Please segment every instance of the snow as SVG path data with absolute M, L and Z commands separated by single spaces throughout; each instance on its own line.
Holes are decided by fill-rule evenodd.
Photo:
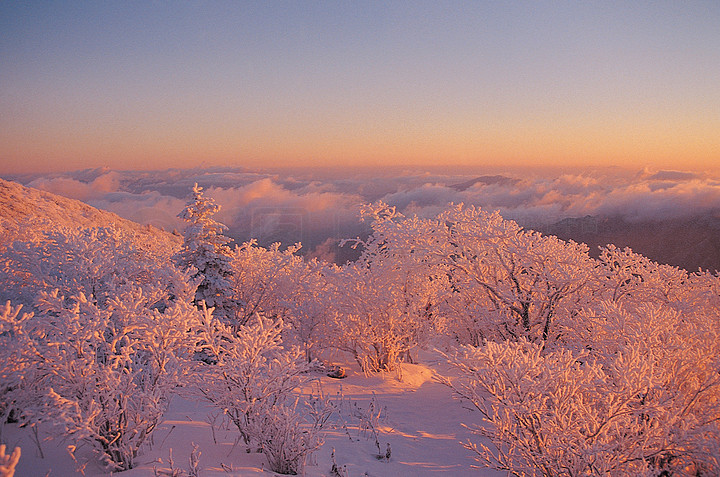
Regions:
M 306 455 L 306 476 L 500 475 L 472 465 L 481 462 L 522 475 L 560 474 L 637 475 L 719 475 L 720 463 L 720 313 L 720 274 L 688 272 L 652 261 L 627 249 L 606 246 L 598 259 L 588 257 L 586 246 L 539 235 L 480 209 L 453 206 L 434 219 L 406 218 L 382 204 L 371 207 L 377 218 L 359 261 L 339 267 L 295 257 L 296 249 L 262 248 L 251 242 L 229 251 L 233 274 L 227 296 L 249 308 L 232 313 L 239 321 L 227 324 L 193 302 L 199 282 L 174 267 L 170 259 L 181 246 L 175 236 L 111 223 L 111 217 L 92 217 L 93 228 L 75 228 L 71 222 L 92 215 L 74 203 L 55 203 L 53 198 L 0 181 L 0 296 L 10 300 L 0 314 L 0 445 L 23 448 L 17 476 L 108 475 L 99 455 L 129 476 L 268 475 L 270 470 L 294 470 Z M 334 380 L 307 363 L 310 356 L 346 370 L 347 378 Z M 4 422 L 19 413 L 27 427 Z M 432 346 L 447 346 L 450 364 Z M 325 445 L 317 448 L 319 431 Z
M 55 230 L 100 227 L 112 227 L 123 230 L 136 238 L 138 243 L 154 250 L 156 242 L 170 242 L 179 248 L 181 238 L 151 226 L 143 225 L 124 219 L 113 213 L 97 209 L 77 200 L 65 198 L 54 194 L 23 186 L 17 183 L 0 178 L 0 249 L 16 240 L 26 240 L 37 236 L 42 237 L 49 231 Z
M 402 382 L 395 373 L 381 373 L 370 376 L 364 375 L 358 365 L 348 361 L 342 365 L 348 370 L 348 378 L 335 379 L 319 374 L 311 385 L 304 387 L 303 392 L 316 392 L 319 384 L 326 395 L 334 396 L 341 391 L 347 403 L 355 403 L 364 410 L 373 398 L 386 410 L 378 425 L 378 435 L 382 450 L 390 443 L 392 454 L 389 461 L 379 460 L 373 436 L 356 428 L 344 429 L 336 415 L 333 421 L 335 425 L 325 431 L 323 446 L 311 456 L 303 474 L 309 477 L 331 476 L 331 454 L 334 448 L 337 465 L 350 476 L 414 476 L 463 475 L 494 476 L 503 474 L 487 469 L 471 469 L 474 462 L 471 452 L 464 449 L 459 442 L 470 439 L 471 433 L 458 423 L 479 422 L 479 416 L 453 397 L 450 389 L 434 380 L 436 373 L 447 375 L 452 372 L 438 353 L 421 353 L 419 364 L 402 364 Z M 201 476 L 256 476 L 281 475 L 269 471 L 263 453 L 246 453 L 243 445 L 234 442 L 237 431 L 219 429 L 219 417 L 214 428 L 210 423 L 213 409 L 205 404 L 174 396 L 163 420 L 137 458 L 137 467 L 115 475 L 134 477 L 154 476 L 154 470 L 169 469 L 170 451 L 176 468 L 187 469 L 193 443 L 199 445 Z M 61 440 L 48 440 L 41 442 L 43 458 L 29 430 L 6 425 L 3 437 L 11 450 L 17 444 L 24 450 L 15 475 L 28 477 L 77 475 L 76 466 L 65 450 L 66 443 Z M 106 476 L 89 449 L 80 449 L 77 461 L 87 460 L 86 476 Z

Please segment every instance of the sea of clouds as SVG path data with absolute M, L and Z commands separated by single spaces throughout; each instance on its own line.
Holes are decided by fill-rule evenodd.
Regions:
M 256 171 L 239 168 L 204 168 L 200 169 L 152 171 L 121 171 L 97 169 L 55 174 L 5 177 L 30 186 L 82 201 L 134 221 L 181 232 L 184 225 L 177 215 L 186 203 L 193 184 L 197 182 L 223 207 L 215 218 L 229 227 L 228 235 L 240 243 L 255 237 L 262 246 L 278 241 L 286 245 L 302 241 L 305 250 L 319 256 L 335 253 L 330 249 L 339 239 L 357 237 L 367 233 L 369 226 L 358 219 L 361 204 L 382 200 L 406 214 L 432 216 L 452 202 L 478 205 L 488 210 L 499 210 L 502 215 L 527 227 L 540 229 L 564 219 L 589 216 L 619 218 L 629 222 L 659 221 L 704 216 L 720 217 L 720 179 L 709 173 L 662 170 L 627 171 L 615 168 L 582 170 L 474 169 L 458 170 L 424 169 L 290 170 Z

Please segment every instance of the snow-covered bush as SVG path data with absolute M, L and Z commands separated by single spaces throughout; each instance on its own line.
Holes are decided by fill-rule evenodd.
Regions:
M 285 325 L 280 318 L 271 319 L 255 314 L 254 320 L 238 328 L 226 324 L 212 316 L 212 309 L 205 308 L 202 325 L 197 331 L 206 353 L 212 360 L 211 364 L 197 363 L 189 392 L 208 402 L 223 412 L 226 418 L 238 431 L 246 446 L 257 446 L 267 457 L 271 470 L 285 474 L 296 474 L 304 465 L 306 457 L 322 444 L 321 432 L 332 406 L 313 407 L 311 403 L 299 402 L 293 391 L 309 379 L 308 372 L 314 367 L 304 359 L 304 354 L 299 347 L 282 347 L 282 335 Z
M 570 319 L 582 306 L 589 280 L 593 277 L 594 261 L 589 257 L 587 245 L 563 241 L 551 236 L 545 236 L 533 231 L 524 229 L 514 222 L 503 219 L 498 213 L 488 213 L 476 207 L 465 207 L 461 204 L 449 208 L 438 216 L 431 233 L 437 236 L 438 250 L 431 250 L 430 254 L 446 266 L 451 276 L 451 287 L 457 294 L 453 297 L 465 301 L 469 295 L 480 308 L 473 307 L 473 316 L 465 322 L 478 324 L 485 339 L 517 339 L 524 337 L 532 341 L 545 343 L 558 337 L 555 324 Z M 455 306 L 453 310 L 461 313 L 461 307 Z
M 280 244 L 276 243 L 267 248 L 258 246 L 254 239 L 237 247 L 232 251 L 233 293 L 240 305 L 237 315 L 237 325 L 243 325 L 253 319 L 256 313 L 266 316 L 283 316 L 285 309 L 283 305 L 286 297 L 292 293 L 295 286 L 299 269 L 304 267 L 302 258 L 294 254 L 300 249 L 299 245 L 292 246 L 283 252 L 279 250 Z
M 676 306 L 676 308 L 681 309 L 685 315 L 689 314 L 700 317 L 700 319 L 713 324 L 716 329 L 720 329 L 720 272 L 700 271 L 689 274 L 687 285 L 682 288 L 682 297 L 681 306 Z
M 71 297 L 60 296 L 56 290 L 50 293 L 42 292 L 37 303 L 42 313 L 30 323 L 33 339 L 30 354 L 35 372 L 35 382 L 27 384 L 21 409 L 23 418 L 31 422 L 49 422 L 74 444 L 71 449 L 81 442 L 90 442 L 110 470 L 132 469 L 137 452 L 160 420 L 167 405 L 169 394 L 183 379 L 186 369 L 185 362 L 191 359 L 194 351 L 195 339 L 187 330 L 195 328 L 199 313 L 191 303 L 191 295 L 176 296 L 172 303 L 161 311 L 155 307 L 159 297 L 145 294 L 139 287 L 120 290 L 101 307 L 83 294 Z
M 551 352 L 544 351 L 540 345 L 524 341 L 499 343 L 489 342 L 479 347 L 465 347 L 452 361 L 462 374 L 455 382 L 445 380 L 461 397 L 470 401 L 480 413 L 485 424 L 469 426 L 473 431 L 490 439 L 494 449 L 468 441 L 465 446 L 477 453 L 478 460 L 485 465 L 519 474 L 536 475 L 716 475 L 720 469 L 720 342 L 717 329 L 686 320 L 677 312 L 648 304 L 635 312 L 630 312 L 613 303 L 605 303 L 603 312 L 590 312 L 579 318 L 579 326 L 589 327 L 587 346 L 576 351 L 561 348 Z
M 310 415 L 303 409 L 299 409 L 297 400 L 292 404 L 282 403 L 275 406 L 271 412 L 264 413 L 256 423 L 259 444 L 268 461 L 271 470 L 283 474 L 296 475 L 304 466 L 307 457 L 321 446 L 323 442 L 321 434 L 323 427 L 323 421 L 310 419 Z
M 38 292 L 35 314 L 20 315 L 20 308 L 7 304 L 2 314 L 0 338 L 2 342 L 2 407 L 4 419 L 13 411 L 15 417 L 30 423 L 48 422 L 51 428 L 70 439 L 73 447 L 82 442 L 90 442 L 111 470 L 132 468 L 134 457 L 161 417 L 167 402 L 168 394 L 180 381 L 185 369 L 184 362 L 194 354 L 195 338 L 188 333 L 199 314 L 191 302 L 195 289 L 189 277 L 168 264 L 161 268 L 157 262 L 130 261 L 121 268 L 113 260 L 124 258 L 124 254 L 98 253 L 82 259 L 83 266 L 76 270 L 71 264 L 62 280 L 64 290 L 76 290 L 73 295 L 64 295 L 59 290 Z M 61 274 L 64 261 L 79 263 L 71 252 L 58 258 L 42 261 Z M 101 276 L 105 280 L 94 285 L 85 274 L 88 270 L 92 279 Z M 71 244 L 85 233 L 68 236 Z M 88 287 L 98 292 L 98 296 L 84 293 Z M 96 231 L 87 231 L 93 238 Z
M 398 369 L 399 363 L 407 359 L 409 352 L 418 345 L 426 325 L 423 319 L 423 309 L 414 307 L 415 303 L 408 303 L 405 296 L 400 290 L 400 283 L 391 276 L 385 276 L 359 264 L 349 264 L 334 276 L 334 298 L 329 302 L 335 311 L 334 321 L 327 326 L 334 347 L 350 353 L 366 373 Z
M 262 437 L 262 422 L 275 411 L 276 407 L 286 404 L 297 387 L 308 379 L 307 373 L 312 366 L 303 359 L 302 351 L 297 347 L 283 348 L 281 335 L 285 325 L 280 319 L 270 319 L 256 315 L 255 321 L 236 329 L 224 323 L 212 315 L 212 309 L 204 308 L 201 326 L 197 330 L 197 335 L 212 363 L 196 362 L 196 368 L 192 374 L 188 392 L 208 402 L 223 412 L 232 425 L 236 427 L 246 445 L 260 444 Z
M 34 423 L 42 421 L 65 425 L 75 441 L 92 441 L 112 468 L 132 466 L 132 456 L 155 424 L 136 424 L 135 407 L 142 409 L 139 419 L 152 422 L 163 413 L 161 408 L 178 370 L 177 360 L 194 344 L 187 333 L 187 320 L 195 311 L 188 305 L 197 285 L 169 262 L 174 244 L 157 244 L 151 249 L 138 244 L 133 235 L 124 230 L 112 228 L 72 229 L 58 228 L 30 242 L 15 242 L 3 254 L 2 285 L 24 303 L 35 307 L 35 316 L 20 318 L 18 309 L 10 310 L 8 305 L 3 315 L 2 356 L 14 355 L 3 364 L 2 406 L 5 417 L 10 413 Z M 119 392 L 126 392 L 128 397 L 117 397 Z M 133 395 L 135 387 L 145 390 Z M 107 424 L 118 417 L 116 425 Z M 153 405 L 143 404 L 148 398 Z
M 257 313 L 267 317 L 281 317 L 288 326 L 283 340 L 303 347 L 308 362 L 312 361 L 314 351 L 329 346 L 325 325 L 333 318 L 333 310 L 329 303 L 332 299 L 330 292 L 333 288 L 330 283 L 337 269 L 334 265 L 322 263 L 314 259 L 306 261 L 296 253 L 300 250 L 301 244 L 296 244 L 281 252 L 279 243 L 272 244 L 269 248 L 259 247 L 254 239 L 235 248 L 232 253 L 233 281 L 233 296 L 240 305 L 237 314 L 237 325 L 246 324 Z
M 168 240 L 163 244 L 163 235 L 158 236 L 158 241 L 153 248 L 143 248 L 133 235 L 122 229 L 106 227 L 83 229 L 57 228 L 28 241 L 16 241 L 6 249 L 0 258 L 0 288 L 5 300 L 11 299 L 13 303 L 31 306 L 40 291 L 58 289 L 63 296 L 83 293 L 87 296 L 94 296 L 96 301 L 103 303 L 116 284 L 130 283 L 145 289 L 161 287 L 167 265 L 174 249 L 174 244 Z
M 364 215 L 372 219 L 373 232 L 366 241 L 355 240 L 355 245 L 362 245 L 362 253 L 358 260 L 334 270 L 328 303 L 335 312 L 327 330 L 334 340 L 334 346 L 351 353 L 366 373 L 384 370 L 398 370 L 400 361 L 411 361 L 411 351 L 424 345 L 443 328 L 442 316 L 436 312 L 437 301 L 448 285 L 447 275 L 443 270 L 431 267 L 417 242 L 424 241 L 422 223 L 418 218 L 407 219 L 385 204 L 379 203 L 364 209 Z
M 33 367 L 31 358 L 28 354 L 28 350 L 32 348 L 32 342 L 25 324 L 33 317 L 32 313 L 21 313 L 22 305 L 14 306 L 8 301 L 0 311 L 0 432 L 4 424 L 12 417 L 17 417 L 19 411 L 17 402 L 28 382 L 34 381 L 31 376 L 35 371 Z
M 284 317 L 289 326 L 286 336 L 286 342 L 299 345 L 303 350 L 307 362 L 311 362 L 325 349 L 333 347 L 331 328 L 330 324 L 336 319 L 338 312 L 337 308 L 333 306 L 332 300 L 334 296 L 335 284 L 331 282 L 337 275 L 338 267 L 332 264 L 324 263 L 314 259 L 307 262 L 302 260 L 296 262 L 289 275 L 288 285 L 292 284 L 282 296 L 281 304 L 284 310 Z
M 603 298 L 621 304 L 627 309 L 651 302 L 658 305 L 668 305 L 676 308 L 681 307 L 684 300 L 690 284 L 687 271 L 669 265 L 659 264 L 639 254 L 635 253 L 629 248 L 620 249 L 612 244 L 601 248 L 601 253 L 598 261 L 599 289 L 598 298 Z
M 185 208 L 177 216 L 188 223 L 184 233 L 184 243 L 182 249 L 176 258 L 177 263 L 184 269 L 194 269 L 195 277 L 201 279 L 194 299 L 199 308 L 201 302 L 215 309 L 215 315 L 234 323 L 237 305 L 231 297 L 232 277 L 231 251 L 227 244 L 232 240 L 222 234 L 228 228 L 212 218 L 221 208 L 213 199 L 204 196 L 203 189 L 195 183 L 191 197 Z
M 428 306 L 429 320 L 435 331 L 452 334 L 460 339 L 478 343 L 485 339 L 517 339 L 524 337 L 536 342 L 556 341 L 559 336 L 556 323 L 571 319 L 582 307 L 594 276 L 595 262 L 589 257 L 587 246 L 526 230 L 514 222 L 503 219 L 498 213 L 488 213 L 479 208 L 452 205 L 432 219 L 402 216 L 383 203 L 367 207 L 367 213 L 374 216 L 373 233 L 360 260 L 367 269 L 377 269 L 379 274 L 390 277 L 405 275 L 414 286 L 421 285 L 419 290 L 410 290 L 401 283 L 398 290 L 417 311 Z

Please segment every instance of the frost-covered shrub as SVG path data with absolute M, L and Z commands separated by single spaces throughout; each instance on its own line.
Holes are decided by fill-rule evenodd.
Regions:
M 282 403 L 275 406 L 271 412 L 264 413 L 255 424 L 259 427 L 256 432 L 260 446 L 268 461 L 271 470 L 278 473 L 296 475 L 304 467 L 306 458 L 323 444 L 321 433 L 324 422 L 317 420 L 312 420 L 306 411 L 298 408 L 298 400 L 291 404 Z
M 32 342 L 27 334 L 26 323 L 33 317 L 32 313 L 22 313 L 22 305 L 14 306 L 8 301 L 0 311 L 0 431 L 3 424 L 12 418 L 17 418 L 19 411 L 17 402 L 22 394 L 27 382 L 33 382 L 31 375 L 34 371 L 31 356 L 27 353 L 32 347 Z
M 650 368 L 645 377 L 648 383 L 641 395 L 643 405 L 650 409 L 647 414 L 657 418 L 656 424 L 661 431 L 669 449 L 660 455 L 658 467 L 678 473 L 683 465 L 696 468 L 699 475 L 714 475 L 720 471 L 720 333 L 717 316 L 701 309 L 693 312 L 677 311 L 687 307 L 683 304 L 652 300 L 643 304 L 635 304 L 629 307 L 605 301 L 580 315 L 575 333 L 579 343 L 588 350 L 589 358 L 603 364 L 610 370 L 617 356 L 631 349 L 639 353 Z
M 294 254 L 300 249 L 299 245 L 292 246 L 284 251 L 279 251 L 280 244 L 276 243 L 267 248 L 258 246 L 254 239 L 237 247 L 232 252 L 233 286 L 233 295 L 237 300 L 240 306 L 237 312 L 237 325 L 243 325 L 254 319 L 256 313 L 269 317 L 282 317 L 286 315 L 285 308 L 287 297 L 293 294 L 297 281 L 304 272 L 305 265 L 301 257 Z
M 683 296 L 684 312 L 695 312 L 703 315 L 709 320 L 713 319 L 717 327 L 720 327 L 720 272 L 699 271 L 689 275 L 687 285 L 683 290 Z
M 302 352 L 298 347 L 283 348 L 281 335 L 284 327 L 282 320 L 274 320 L 256 315 L 256 320 L 237 329 L 222 322 L 212 315 L 212 309 L 205 308 L 201 326 L 196 331 L 211 364 L 198 362 L 192 376 L 189 392 L 203 399 L 225 413 L 226 418 L 236 427 L 246 445 L 258 444 L 262 438 L 260 423 L 274 412 L 276 407 L 286 404 L 295 388 L 308 379 L 306 374 L 312 366 L 304 360 Z
M 462 303 L 470 297 L 474 305 L 471 309 L 474 316 L 462 320 L 468 323 L 476 323 L 483 338 L 497 340 L 526 338 L 530 341 L 548 343 L 558 339 L 557 324 L 572 318 L 581 308 L 593 276 L 594 262 L 588 255 L 587 245 L 563 241 L 551 236 L 545 236 L 533 231 L 524 229 L 514 222 L 502 218 L 497 212 L 488 213 L 476 207 L 465 207 L 461 204 L 449 208 L 438 216 L 430 233 L 436 236 L 439 249 L 430 251 L 430 255 L 447 267 L 454 293 L 448 300 L 452 310 L 462 315 Z M 452 306 L 455 299 L 460 299 L 461 306 Z
M 195 283 L 169 263 L 175 244 L 168 240 L 163 246 L 163 236 L 150 248 L 139 242 L 126 230 L 111 228 L 57 229 L 28 242 L 16 242 L 3 253 L 3 268 L 0 278 L 4 290 L 35 309 L 35 317 L 19 320 L 15 312 L 4 313 L 4 326 L 12 328 L 2 333 L 3 355 L 13 354 L 12 367 L 3 366 L 2 407 L 6 415 L 16 409 L 15 416 L 32 422 L 45 421 L 65 425 L 75 442 L 92 441 L 112 468 L 131 467 L 134 454 L 154 425 L 137 424 L 135 413 L 144 421 L 156 421 L 150 414 L 160 416 L 171 376 L 181 368 L 175 366 L 188 346 L 192 346 L 185 323 L 193 310 L 186 305 L 195 291 Z M 124 391 L 128 397 L 117 397 Z M 123 440 L 132 436 L 132 443 Z
M 302 261 L 295 262 L 288 277 L 287 283 L 293 283 L 282 296 L 283 317 L 290 327 L 285 335 L 287 343 L 296 344 L 302 348 L 307 362 L 312 362 L 317 355 L 323 350 L 333 346 L 331 330 L 331 324 L 337 315 L 337 311 L 332 302 L 336 284 L 331 282 L 336 276 L 337 267 L 332 264 L 323 263 L 314 259 L 308 262 Z
M 285 323 L 289 325 L 284 335 L 284 340 L 302 347 L 309 363 L 313 358 L 313 350 L 327 346 L 324 325 L 331 314 L 329 306 L 328 282 L 334 266 L 321 263 L 316 260 L 305 261 L 297 254 L 302 245 L 296 244 L 281 252 L 279 243 L 272 244 L 269 248 L 259 247 L 253 239 L 232 250 L 233 281 L 233 295 L 239 305 L 236 315 L 236 326 L 242 325 L 253 319 L 256 313 L 269 317 L 282 318 Z
M 152 248 L 144 248 L 133 235 L 124 230 L 110 227 L 102 228 L 76 229 L 62 228 L 51 230 L 31 241 L 16 241 L 6 249 L 0 257 L 0 293 L 17 304 L 32 306 L 39 292 L 57 289 L 64 297 L 80 293 L 93 297 L 101 305 L 118 285 L 132 284 L 147 291 L 164 287 L 165 276 L 175 244 L 160 235 Z
M 384 204 L 380 203 L 364 209 L 364 215 L 372 219 L 373 234 L 365 241 L 355 240 L 355 245 L 362 245 L 362 252 L 359 260 L 334 270 L 328 303 L 335 312 L 328 328 L 335 347 L 351 353 L 365 372 L 399 369 L 399 363 L 411 360 L 411 351 L 427 344 L 437 333 L 443 331 L 443 318 L 436 310 L 439 298 L 448 285 L 447 274 L 441 269 L 430 266 L 424 254 L 424 223 L 416 218 L 408 219 Z
M 474 432 L 490 440 L 493 450 L 482 443 L 467 442 L 463 446 L 475 452 L 481 464 L 520 475 L 607 475 L 614 472 L 618 475 L 640 475 L 648 466 L 642 459 L 634 460 L 635 442 L 623 435 L 640 416 L 633 409 L 632 397 L 642 389 L 641 383 L 631 380 L 611 394 L 605 394 L 613 384 L 605 382 L 601 367 L 583 361 L 584 356 L 576 356 L 566 349 L 544 355 L 538 345 L 523 341 L 500 343 L 489 342 L 478 348 L 467 347 L 452 363 L 463 373 L 457 382 L 450 383 L 459 396 L 471 402 L 481 414 L 484 424 L 467 426 Z M 626 456 L 617 452 L 623 444 L 631 454 Z M 638 372 L 628 376 L 638 378 Z
M 20 418 L 31 423 L 48 422 L 54 430 L 71 441 L 70 451 L 83 442 L 89 442 L 111 470 L 131 469 L 138 450 L 157 425 L 166 407 L 169 394 L 181 381 L 186 370 L 185 362 L 194 355 L 195 337 L 187 332 L 194 327 L 199 314 L 191 302 L 193 288 L 178 275 L 168 277 L 182 280 L 174 286 L 166 284 L 173 293 L 172 299 L 160 300 L 168 291 L 164 288 L 153 293 L 146 293 L 140 288 L 130 286 L 118 288 L 114 294 L 109 293 L 103 306 L 82 293 L 69 297 L 61 296 L 58 291 L 40 293 L 37 303 L 39 313 L 32 317 L 22 319 L 14 334 L 17 339 L 10 340 L 9 346 L 25 365 L 13 373 L 12 405 L 19 410 Z M 4 321 L 17 315 L 17 311 L 5 311 Z
M 409 352 L 418 345 L 426 325 L 420 314 L 416 314 L 412 303 L 408 303 L 393 278 L 375 272 L 371 269 L 355 264 L 349 264 L 334 276 L 334 297 L 329 303 L 334 311 L 333 320 L 327 328 L 333 341 L 333 346 L 352 355 L 365 373 L 398 369 L 399 363 L 407 359 Z
M 254 239 L 237 247 L 232 251 L 233 283 L 233 296 L 238 304 L 236 315 L 236 327 L 248 323 L 258 313 L 267 317 L 281 318 L 288 326 L 284 333 L 284 342 L 302 346 L 308 363 L 312 361 L 315 351 L 332 346 L 328 336 L 327 324 L 333 320 L 332 293 L 333 288 L 332 281 L 337 269 L 334 265 L 322 263 L 314 259 L 306 261 L 297 254 L 302 244 L 296 244 L 282 251 L 278 242 L 266 248 L 258 246 Z
M 580 318 L 597 338 L 575 351 L 560 348 L 553 352 L 544 352 L 542 346 L 524 341 L 499 343 L 489 342 L 479 347 L 465 347 L 452 361 L 462 374 L 455 382 L 446 381 L 461 397 L 470 401 L 480 413 L 484 424 L 469 426 L 474 432 L 489 439 L 493 449 L 479 443 L 467 442 L 466 447 L 476 452 L 479 462 L 497 469 L 528 475 L 715 475 L 720 471 L 720 361 L 718 332 L 706 326 L 690 323 L 672 310 L 647 306 L 636 314 L 607 303 L 603 312 Z
M 671 306 L 677 308 L 681 307 L 690 288 L 690 278 L 688 272 L 679 268 L 654 262 L 648 258 L 634 252 L 629 248 L 620 249 L 612 244 L 601 248 L 597 273 L 599 277 L 597 299 L 605 299 L 620 304 L 628 309 L 648 303 Z
M 185 362 L 193 356 L 195 340 L 187 331 L 195 327 L 198 311 L 189 303 L 189 298 L 179 299 L 161 312 L 151 307 L 156 301 L 144 295 L 140 289 L 125 290 L 109 300 L 107 307 L 101 308 L 83 295 L 67 299 L 54 292 L 40 295 L 39 307 L 44 314 L 35 327 L 38 334 L 34 351 L 38 357 L 37 367 L 44 375 L 39 383 L 48 391 L 41 407 L 29 405 L 24 411 L 29 420 L 49 420 L 62 426 L 64 435 L 77 442 L 91 442 L 102 459 L 112 470 L 132 469 L 137 451 L 160 420 L 167 406 L 169 394 L 182 380 L 186 370 Z
M 415 324 L 430 323 L 432 332 L 452 335 L 463 342 L 478 343 L 485 339 L 519 339 L 523 337 L 536 342 L 555 342 L 559 337 L 558 324 L 573 317 L 583 306 L 594 279 L 595 262 L 589 257 L 587 246 L 526 230 L 514 222 L 472 206 L 452 205 L 433 218 L 404 217 L 383 203 L 367 207 L 366 213 L 374 217 L 373 232 L 358 263 L 384 277 L 411 308 Z

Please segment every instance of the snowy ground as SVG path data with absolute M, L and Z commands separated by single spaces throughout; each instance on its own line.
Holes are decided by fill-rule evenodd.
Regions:
M 458 443 L 472 437 L 460 423 L 470 423 L 479 421 L 478 413 L 470 411 L 452 397 L 449 389 L 433 380 L 435 372 L 445 375 L 452 373 L 439 355 L 428 353 L 421 356 L 421 364 L 403 364 L 403 380 L 399 381 L 395 374 L 365 377 L 356 366 L 348 364 L 349 376 L 341 380 L 317 376 L 325 396 L 336 396 L 342 387 L 346 410 L 356 404 L 362 410 L 367 410 L 372 399 L 386 410 L 379 421 L 377 436 L 383 453 L 389 442 L 392 453 L 389 461 L 379 460 L 374 434 L 370 431 L 363 432 L 354 425 L 343 426 L 342 422 L 349 423 L 349 419 L 336 419 L 334 428 L 327 429 L 324 445 L 314 453 L 305 469 L 306 477 L 331 476 L 331 451 L 335 449 L 335 459 L 342 475 L 353 477 L 464 475 L 493 476 L 502 474 L 486 469 L 473 469 L 473 456 Z M 147 444 L 138 458 L 136 468 L 118 475 L 137 477 L 154 476 L 154 469 L 165 470 L 169 468 L 168 459 L 171 450 L 176 468 L 187 469 L 192 443 L 197 444 L 201 453 L 200 460 L 201 476 L 257 476 L 280 475 L 269 471 L 263 453 L 246 453 L 243 444 L 234 445 L 237 432 L 219 429 L 219 420 L 214 427 L 208 422 L 213 410 L 202 404 L 175 397 L 172 401 L 164 421 L 154 432 L 152 442 Z M 44 441 L 37 445 L 28 431 L 7 424 L 3 437 L 10 450 L 16 445 L 22 446 L 22 457 L 16 473 L 18 477 L 78 475 L 77 467 L 65 450 L 68 442 Z M 96 464 L 89 448 L 77 451 L 79 461 L 88 460 L 84 473 L 89 476 L 108 475 Z M 312 387 L 317 390 L 317 381 Z

